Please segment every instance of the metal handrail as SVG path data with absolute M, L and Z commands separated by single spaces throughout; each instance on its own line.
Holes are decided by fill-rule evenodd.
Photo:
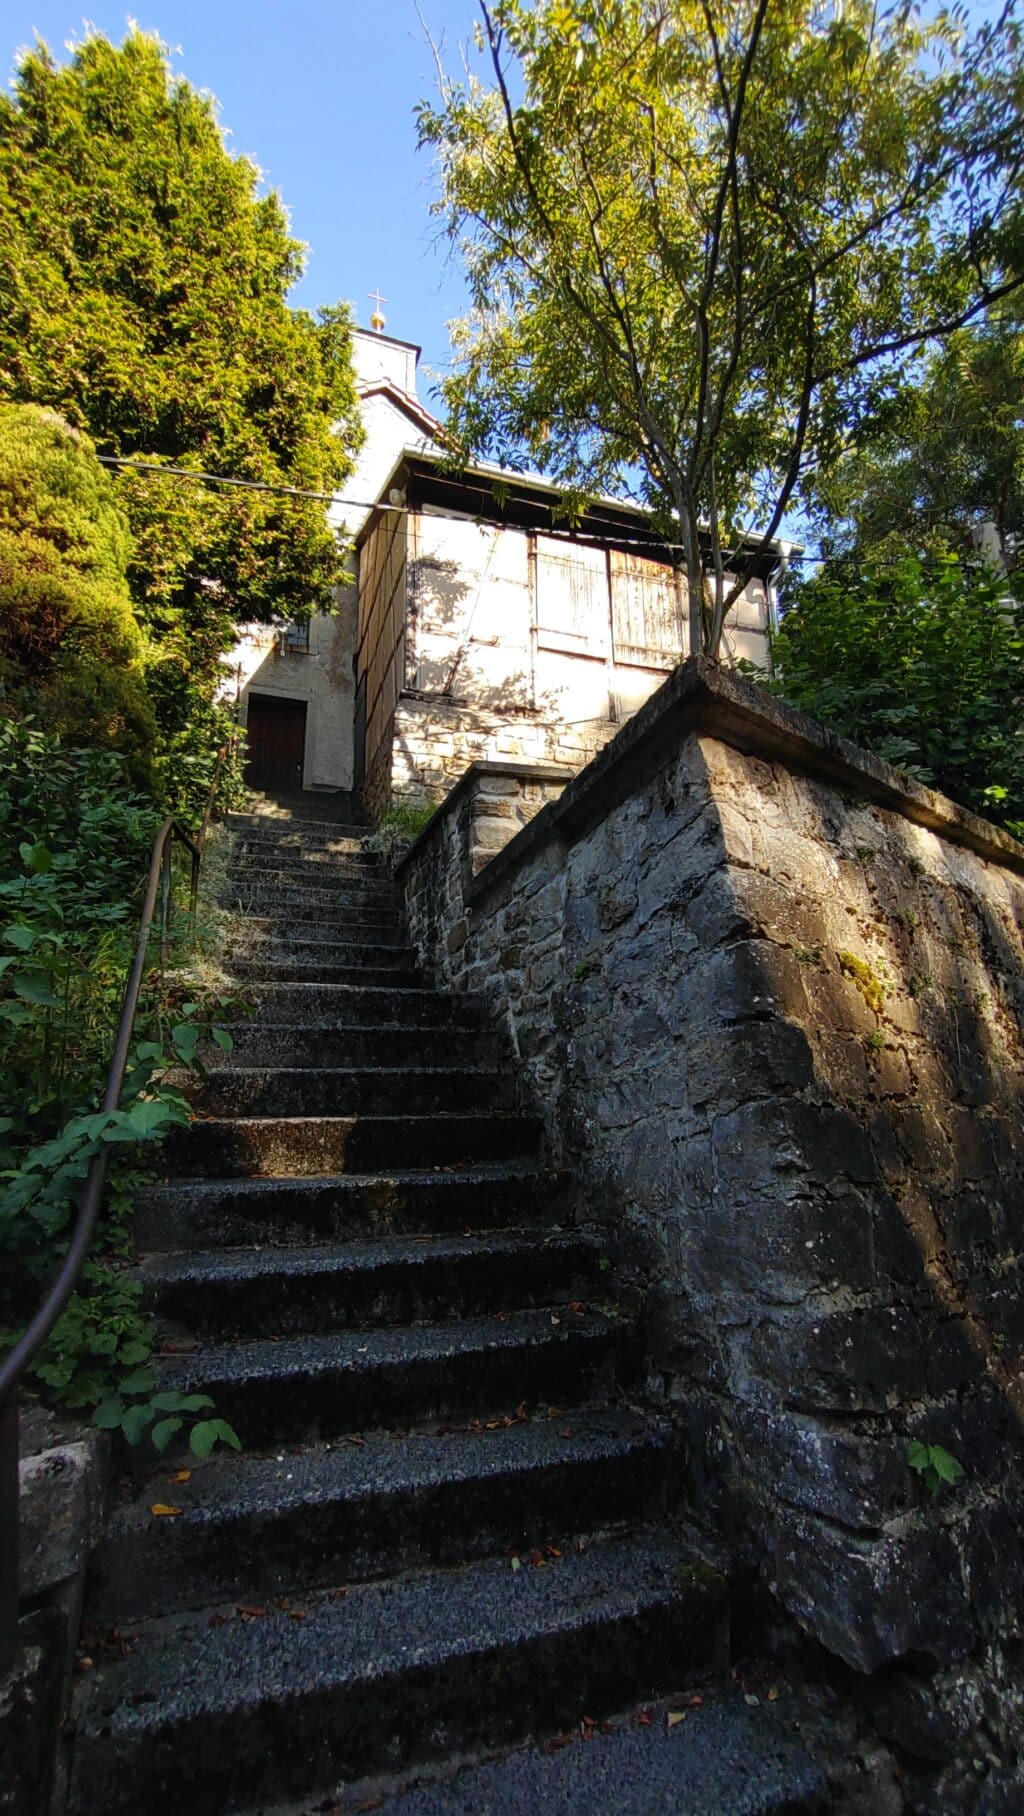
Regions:
M 26 1369 L 50 1333 L 76 1287 L 90 1247 L 102 1201 L 108 1161 L 108 1144 L 101 1143 L 89 1166 L 68 1248 L 47 1294 L 20 1339 L 0 1365 L 0 1678 L 13 1665 L 17 1651 L 18 1593 L 18 1473 L 19 1454 L 18 1387 Z M 160 936 L 161 966 L 167 962 L 172 888 L 172 850 L 175 839 L 191 854 L 190 915 L 195 916 L 202 854 L 223 762 L 228 753 L 225 747 L 219 754 L 198 839 L 194 840 L 172 818 L 164 819 L 153 845 L 135 952 L 127 982 L 102 1104 L 103 1112 L 115 1111 L 120 1105 L 136 1013 L 146 968 L 158 892 L 161 897 Z

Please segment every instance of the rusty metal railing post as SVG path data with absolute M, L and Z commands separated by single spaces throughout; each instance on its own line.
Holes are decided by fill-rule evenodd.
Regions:
M 169 952 L 169 937 L 172 879 L 172 841 L 169 835 L 165 843 L 162 862 L 161 891 L 160 955 L 161 972 L 166 969 Z

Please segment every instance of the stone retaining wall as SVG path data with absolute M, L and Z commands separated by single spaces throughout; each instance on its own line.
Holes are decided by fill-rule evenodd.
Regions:
M 1024 1166 L 1018 1137 L 1024 1076 L 1024 852 L 1008 838 L 718 670 L 688 661 L 586 770 L 482 868 L 471 853 L 473 784 L 455 790 L 400 867 L 415 944 L 442 986 L 486 993 L 521 1054 L 525 1094 L 545 1114 L 553 1157 L 574 1167 L 580 1216 L 598 1218 L 647 1279 L 652 1392 L 673 1405 L 689 1441 L 688 1505 L 739 1558 L 754 1562 L 790 1612 L 825 1645 L 862 1670 L 905 1656 L 943 1661 L 969 1653 L 977 1638 L 1014 1630 L 1022 1582 L 1020 1441 L 1024 1393 Z M 914 1440 L 946 1450 L 966 1473 L 933 1493 L 907 1457 Z

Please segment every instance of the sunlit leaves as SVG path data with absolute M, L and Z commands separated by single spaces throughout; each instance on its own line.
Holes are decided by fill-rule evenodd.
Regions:
M 971 36 L 945 14 L 927 23 L 911 8 L 880 13 L 865 0 L 834 8 L 803 0 L 704 6 L 696 0 L 498 1 L 483 13 L 481 59 L 419 111 L 420 136 L 437 154 L 442 194 L 436 210 L 466 266 L 475 309 L 456 329 L 457 370 L 445 387 L 454 429 L 468 449 L 544 468 L 572 492 L 638 488 L 686 559 L 697 616 L 701 574 L 745 532 L 777 523 L 806 469 L 834 457 L 882 372 L 900 373 L 921 345 L 1016 277 L 1021 163 L 1019 38 L 1013 33 Z M 698 630 L 713 649 L 724 584 L 716 575 L 713 609 Z

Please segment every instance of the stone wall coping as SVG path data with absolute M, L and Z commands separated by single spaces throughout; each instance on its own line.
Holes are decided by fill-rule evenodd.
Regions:
M 405 867 L 418 851 L 429 842 L 436 827 L 452 813 L 464 796 L 470 792 L 476 780 L 482 776 L 504 776 L 525 782 L 561 782 L 570 783 L 579 772 L 568 767 L 541 761 L 523 761 L 514 759 L 475 759 L 458 779 L 396 866 L 395 875 L 399 877 Z
M 738 751 L 787 766 L 883 806 L 1006 869 L 1024 876 L 1024 846 L 998 827 L 900 773 L 884 760 L 828 730 L 824 725 L 702 656 L 687 659 L 569 784 L 558 800 L 548 804 L 493 857 L 466 889 L 467 906 L 480 901 L 552 839 L 568 848 L 629 792 L 637 781 L 649 779 L 689 732 L 706 733 Z M 493 768 L 515 771 L 519 765 L 473 765 L 447 797 L 405 857 L 398 873 L 409 863 L 469 784 L 473 770 Z

